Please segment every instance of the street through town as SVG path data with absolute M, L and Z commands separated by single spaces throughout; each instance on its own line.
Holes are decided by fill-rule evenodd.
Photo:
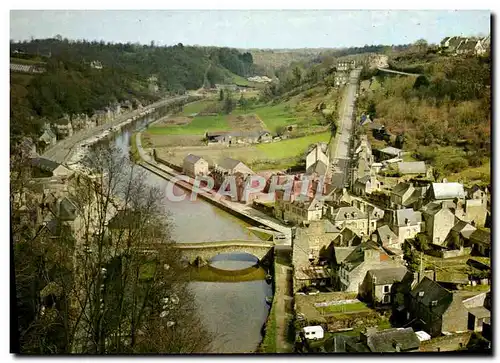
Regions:
M 346 86 L 342 104 L 339 113 L 339 120 L 337 132 L 335 137 L 330 144 L 330 168 L 333 186 L 340 188 L 342 188 L 348 181 L 347 175 L 349 170 L 349 161 L 350 157 L 349 153 L 350 141 L 352 135 L 353 123 L 353 116 L 354 106 L 360 73 L 361 69 L 356 69 L 351 71 L 348 85 Z

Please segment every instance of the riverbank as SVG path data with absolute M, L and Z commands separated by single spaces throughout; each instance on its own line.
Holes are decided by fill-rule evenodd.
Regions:
M 59 163 L 66 163 L 79 146 L 86 141 L 88 143 L 99 141 L 93 139 L 97 137 L 101 139 L 107 136 L 114 131 L 118 131 L 124 126 L 131 123 L 136 120 L 149 114 L 160 108 L 168 106 L 178 102 L 188 102 L 191 100 L 196 100 L 201 98 L 201 96 L 193 95 L 185 95 L 161 100 L 152 104 L 146 106 L 140 109 L 134 110 L 120 115 L 108 122 L 93 128 L 85 129 L 77 131 L 73 135 L 58 142 L 53 146 L 45 151 L 42 156 Z
M 265 327 L 265 335 L 261 344 L 258 350 L 259 353 L 292 353 L 295 334 L 293 323 L 294 318 L 293 305 L 293 272 L 291 260 L 291 248 L 284 247 L 275 250 L 273 269 L 275 291 L 272 305 Z

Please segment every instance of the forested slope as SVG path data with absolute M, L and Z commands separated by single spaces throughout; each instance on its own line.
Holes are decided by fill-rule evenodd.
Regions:
M 90 115 L 94 111 L 105 107 L 113 103 L 128 100 L 149 103 L 171 93 L 182 93 L 190 89 L 197 89 L 203 86 L 212 86 L 216 83 L 231 82 L 235 75 L 244 77 L 252 74 L 253 60 L 250 53 L 241 53 L 235 49 L 225 48 L 184 46 L 180 44 L 169 47 L 158 47 L 153 44 L 146 45 L 62 40 L 63 39 L 38 39 L 27 42 L 18 43 L 10 42 L 11 63 L 20 63 L 33 62 L 45 67 L 45 72 L 41 74 L 29 74 L 11 73 L 11 134 L 15 137 L 25 135 L 35 135 L 39 133 L 43 119 L 55 120 L 66 114 L 86 113 Z M 151 92 L 149 86 L 153 75 L 159 92 Z M 103 68 L 95 68 L 90 65 L 97 61 Z

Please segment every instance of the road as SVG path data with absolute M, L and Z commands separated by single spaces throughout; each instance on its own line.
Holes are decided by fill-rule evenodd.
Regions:
M 417 77 L 421 75 L 422 74 L 410 73 L 404 72 L 392 70 L 391 69 L 383 68 L 378 67 L 377 69 L 380 71 L 396 74 L 402 75 L 413 76 Z
M 356 97 L 356 93 L 358 88 L 359 76 L 361 71 L 359 68 L 351 71 L 348 84 L 345 90 L 345 95 L 340 109 L 339 122 L 336 137 L 330 145 L 330 157 L 331 163 L 330 168 L 332 183 L 335 187 L 342 188 L 349 181 L 347 177 L 349 166 L 349 162 L 350 158 L 349 151 L 350 142 L 352 134 L 354 105 Z
M 147 106 L 141 109 L 135 110 L 121 115 L 117 117 L 112 121 L 96 127 L 75 132 L 72 136 L 64 139 L 58 142 L 52 147 L 45 151 L 42 156 L 59 163 L 64 163 L 68 161 L 71 155 L 71 154 L 80 143 L 94 136 L 100 135 L 103 131 L 108 130 L 124 121 L 152 108 L 156 108 L 164 106 L 176 101 L 187 99 L 190 95 L 185 95 L 162 100 Z

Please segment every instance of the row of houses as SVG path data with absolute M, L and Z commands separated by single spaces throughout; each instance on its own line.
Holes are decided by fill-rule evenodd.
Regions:
M 434 271 L 425 271 L 421 274 L 409 272 L 402 261 L 389 253 L 381 246 L 373 241 L 362 242 L 354 248 L 336 246 L 330 241 L 332 236 L 342 234 L 326 221 L 315 221 L 305 230 L 297 229 L 297 238 L 293 246 L 294 282 L 294 292 L 301 291 L 304 286 L 330 286 L 335 289 L 346 292 L 356 292 L 360 298 L 375 307 L 388 307 L 393 309 L 393 320 L 404 326 L 410 326 L 416 330 L 422 330 L 433 337 L 462 332 L 469 330 L 481 331 L 484 324 L 489 324 L 491 307 L 487 303 L 487 293 L 478 294 L 449 288 L 446 281 L 440 282 L 440 275 Z M 315 257 L 316 252 L 323 261 L 330 262 L 316 265 L 311 264 Z
M 491 43 L 491 39 L 490 35 L 480 39 L 469 37 L 453 36 L 444 38 L 440 43 L 440 47 L 443 52 L 450 53 L 458 55 L 467 54 L 472 54 L 480 56 L 490 52 Z
M 227 145 L 244 144 L 248 144 L 263 143 L 272 141 L 272 137 L 271 133 L 267 130 L 256 130 L 254 131 L 230 131 L 208 132 L 205 134 L 205 138 L 209 144 L 222 144 Z
M 55 144 L 59 140 L 70 137 L 77 131 L 96 127 L 112 120 L 119 115 L 125 112 L 131 112 L 134 108 L 132 102 L 127 100 L 120 103 L 116 102 L 116 103 L 102 110 L 96 110 L 91 117 L 86 114 L 65 115 L 60 119 L 55 122 L 44 124 L 42 135 L 38 139 L 37 146 L 41 153 L 48 147 Z

